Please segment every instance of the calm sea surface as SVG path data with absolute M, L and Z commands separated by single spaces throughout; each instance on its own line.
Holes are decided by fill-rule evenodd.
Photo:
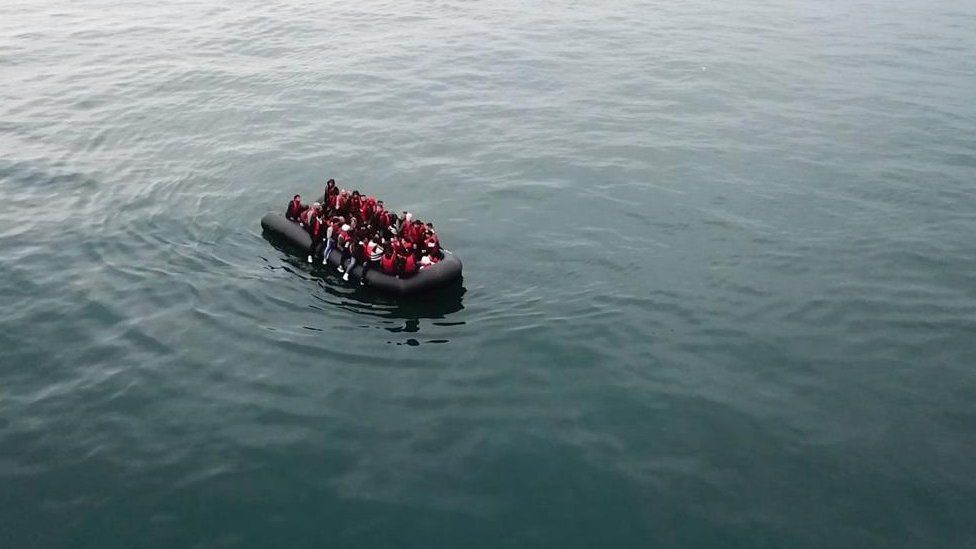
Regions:
M 976 3 L 962 1 L 522 2 L 298 2 L 124 2 L 12 0 L 0 4 L 0 547 L 122 547 L 976 547 Z M 258 219 L 297 192 L 313 196 L 328 176 L 432 220 L 466 265 L 463 288 L 402 302 L 342 282 L 335 272 L 312 268 L 262 236 Z

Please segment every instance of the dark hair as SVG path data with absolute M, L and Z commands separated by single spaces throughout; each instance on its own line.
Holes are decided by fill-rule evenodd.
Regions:
M 335 185 L 335 180 L 330 178 L 327 182 L 327 186 L 329 184 Z
M 294 195 L 293 199 L 300 198 L 300 196 L 301 195 L 298 194 Z

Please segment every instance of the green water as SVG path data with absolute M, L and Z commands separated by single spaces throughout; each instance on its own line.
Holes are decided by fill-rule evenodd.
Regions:
M 976 102 L 976 5 L 955 1 L 594 3 L 464 2 L 46 2 L 27 0 L 0 5 L 0 547 L 976 547 Z M 313 196 L 328 176 L 434 221 L 445 244 L 464 260 L 463 287 L 416 300 L 396 300 L 342 281 L 334 271 L 313 269 L 262 237 L 258 220 L 297 192 Z

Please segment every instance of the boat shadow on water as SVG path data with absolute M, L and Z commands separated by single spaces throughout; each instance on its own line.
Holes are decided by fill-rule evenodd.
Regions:
M 334 267 L 307 263 L 298 255 L 302 251 L 296 249 L 289 241 L 267 231 L 262 231 L 262 237 L 281 253 L 279 266 L 269 266 L 273 269 L 281 269 L 316 284 L 323 291 L 312 296 L 321 303 L 312 307 L 324 310 L 336 308 L 376 318 L 384 325 L 383 329 L 393 333 L 420 333 L 421 320 L 431 320 L 434 326 L 449 326 L 464 325 L 464 321 L 450 321 L 450 316 L 463 310 L 463 297 L 466 292 L 462 278 L 442 287 L 421 294 L 401 296 L 393 296 L 368 286 L 362 286 L 355 280 L 344 281 Z M 419 345 L 420 341 L 412 338 L 396 344 Z M 431 339 L 426 343 L 448 343 L 447 339 Z M 313 327 L 305 327 L 311 330 L 319 330 Z M 263 258 L 271 264 L 270 259 Z

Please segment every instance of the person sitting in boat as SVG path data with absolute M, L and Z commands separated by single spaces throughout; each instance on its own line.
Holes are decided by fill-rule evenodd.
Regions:
M 435 264 L 441 260 L 429 254 L 424 254 L 421 259 L 419 270 L 422 270 Z
M 417 263 L 413 245 L 408 239 L 402 243 L 402 261 L 398 262 L 398 277 L 403 278 L 408 278 L 417 272 Z
M 366 274 L 371 267 L 376 266 L 380 266 L 384 251 L 379 238 L 374 236 L 373 238 L 369 240 L 365 248 L 364 255 L 363 268 L 361 278 L 361 283 L 365 283 Z
M 393 250 L 392 246 L 387 246 L 380 261 L 382 272 L 388 275 L 395 276 L 396 274 L 396 255 Z
M 308 209 L 308 206 L 302 204 L 301 197 L 300 195 L 296 194 L 288 204 L 285 217 L 292 221 L 298 221 L 299 217 L 304 211 Z
M 435 263 L 441 259 L 442 255 L 439 242 L 437 238 L 436 234 L 430 234 L 424 242 L 423 254 L 430 256 L 434 263 Z

